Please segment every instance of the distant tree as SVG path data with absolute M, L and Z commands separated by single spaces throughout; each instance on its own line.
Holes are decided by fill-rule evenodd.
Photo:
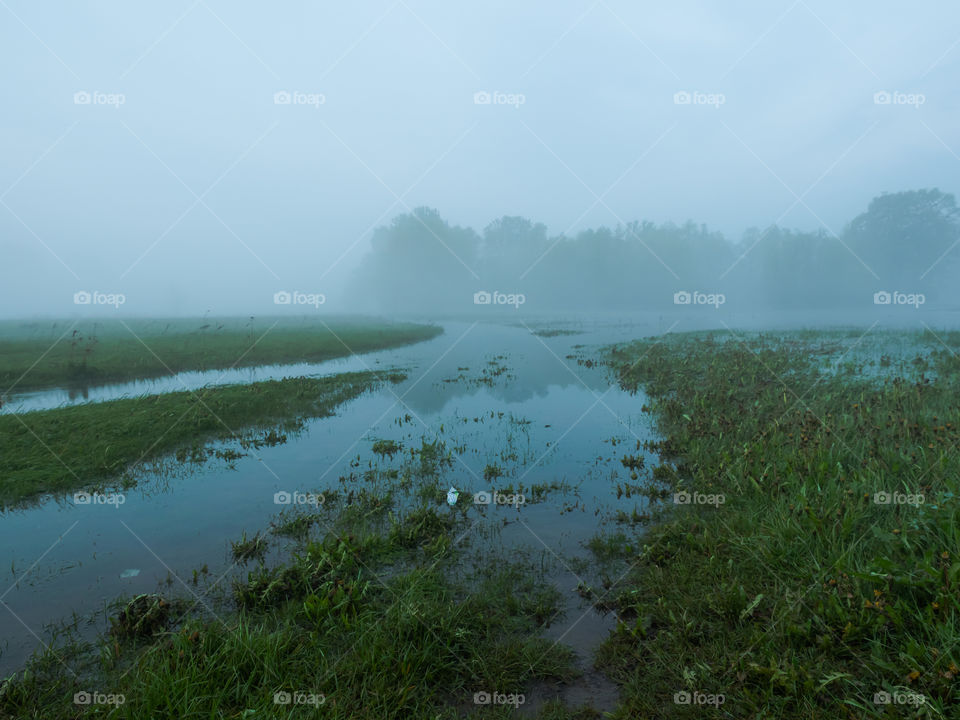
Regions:
M 960 216 L 954 196 L 934 188 L 880 195 L 871 201 L 866 212 L 856 217 L 846 229 L 845 238 L 849 245 L 880 278 L 880 285 L 895 285 L 902 290 L 945 284 L 949 276 L 955 272 L 960 254 L 955 246 L 960 235 Z
M 489 224 L 483 231 L 483 255 L 488 258 L 507 258 L 522 254 L 530 254 L 531 250 L 542 250 L 546 244 L 547 234 L 547 227 L 541 223 L 534 223 L 527 219 L 519 216 L 504 216 Z
M 378 228 L 371 239 L 372 252 L 365 260 L 360 270 L 360 277 L 366 290 L 375 294 L 381 308 L 404 311 L 437 311 L 453 298 L 467 298 L 466 290 L 476 284 L 474 277 L 478 263 L 477 255 L 479 239 L 473 230 L 448 225 L 436 209 L 420 207 L 409 213 L 397 216 L 389 226 Z
M 546 299 L 543 286 L 546 281 L 541 268 L 535 267 L 548 248 L 547 229 L 545 225 L 517 216 L 504 216 L 491 223 L 484 229 L 480 251 L 482 284 L 488 290 L 497 290 L 505 292 L 519 292 L 542 301 Z M 533 295 L 529 292 L 536 287 Z
M 840 237 L 824 232 L 797 232 L 773 226 L 763 231 L 749 230 L 737 245 L 700 224 L 633 222 L 614 228 L 583 229 L 575 236 L 548 237 L 546 226 L 518 216 L 504 216 L 487 225 L 481 237 L 471 229 L 449 225 L 435 209 L 421 207 L 374 231 L 371 252 L 360 265 L 356 288 L 362 299 L 374 298 L 382 311 L 456 312 L 473 309 L 472 294 L 478 290 L 524 293 L 530 309 L 563 312 L 574 310 L 639 310 L 671 307 L 676 291 L 724 292 L 730 307 L 812 308 L 863 304 L 870 294 L 879 290 L 925 293 L 931 298 L 954 281 L 960 255 L 960 212 L 953 196 L 934 189 L 882 195 L 872 200 L 866 211 L 851 222 Z

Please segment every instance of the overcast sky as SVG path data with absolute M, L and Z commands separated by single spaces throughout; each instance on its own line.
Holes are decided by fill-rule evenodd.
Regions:
M 624 0 L 466 3 L 379 0 L 356 3 L 199 1 L 42 3 L 0 0 L 3 101 L 0 105 L 0 244 L 3 260 L 2 315 L 74 315 L 77 290 L 125 293 L 125 314 L 247 313 L 269 311 L 272 292 L 286 288 L 335 296 L 365 251 L 373 228 L 418 205 L 435 206 L 448 221 L 480 229 L 499 215 L 523 215 L 546 224 L 552 234 L 638 219 L 705 223 L 736 240 L 747 226 L 779 225 L 836 232 L 880 192 L 935 187 L 956 194 L 960 175 L 960 5 L 953 3 L 774 1 L 637 3 Z

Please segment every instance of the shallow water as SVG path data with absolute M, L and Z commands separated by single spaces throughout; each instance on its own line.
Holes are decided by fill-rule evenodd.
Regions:
M 573 556 L 587 556 L 581 544 L 597 532 L 600 513 L 621 507 L 628 512 L 642 499 L 616 499 L 615 481 L 627 479 L 619 457 L 636 453 L 636 441 L 652 438 L 648 417 L 640 413 L 643 397 L 632 397 L 613 386 L 604 368 L 583 366 L 569 355 L 595 359 L 597 346 L 656 332 L 656 328 L 581 323 L 582 334 L 542 338 L 521 327 L 479 323 L 448 323 L 443 335 L 421 344 L 325 364 L 325 370 L 406 368 L 409 377 L 399 384 L 387 384 L 340 407 L 335 416 L 310 420 L 302 433 L 277 446 L 260 448 L 229 467 L 217 460 L 167 473 L 142 472 L 138 486 L 124 492 L 122 505 L 77 505 L 72 498 L 45 498 L 34 507 L 0 514 L 3 577 L 0 616 L 0 674 L 9 674 L 50 636 L 45 624 L 97 612 L 117 596 L 156 591 L 174 592 L 203 607 L 210 602 L 191 582 L 193 570 L 207 564 L 214 579 L 227 574 L 220 587 L 245 568 L 234 566 L 228 542 L 266 528 L 282 507 L 274 503 L 275 492 L 333 489 L 354 458 L 388 467 L 392 461 L 370 452 L 374 439 L 391 438 L 410 448 L 438 436 L 458 452 L 442 481 L 458 487 L 469 504 L 473 492 L 507 484 L 566 483 L 571 489 L 551 492 L 546 501 L 519 508 L 489 507 L 483 516 L 501 526 L 496 542 L 541 556 L 567 600 L 567 615 L 552 626 L 547 635 L 579 649 L 584 655 L 601 640 L 612 623 L 581 604 L 574 590 L 582 577 L 570 569 Z M 508 474 L 496 484 L 482 481 L 485 465 L 502 464 Z M 274 370 L 258 369 L 250 377 L 264 377 Z M 507 367 L 493 378 L 482 371 Z M 169 589 L 160 586 L 167 577 L 174 579 Z M 517 456 L 502 460 L 506 448 Z M 465 542 L 483 542 L 478 534 Z M 481 515 L 471 506 L 468 517 Z
M 579 334 L 539 338 L 515 319 L 511 324 L 445 322 L 443 335 L 421 344 L 313 365 L 236 370 L 247 380 L 298 374 L 403 368 L 409 377 L 398 385 L 387 384 L 340 407 L 335 416 L 308 421 L 303 432 L 283 444 L 254 451 L 229 466 L 219 461 L 181 466 L 159 475 L 144 468 L 136 487 L 125 492 L 121 505 L 77 505 L 71 497 L 47 497 L 32 507 L 0 514 L 0 639 L 0 676 L 11 673 L 52 636 L 46 625 L 69 619 L 72 613 L 89 618 L 117 596 L 159 591 L 176 594 L 209 610 L 208 594 L 228 587 L 230 578 L 246 570 L 232 561 L 229 541 L 265 529 L 282 508 L 273 502 L 275 492 L 335 489 L 356 460 L 361 471 L 371 463 L 388 468 L 394 460 L 376 457 L 370 449 L 375 439 L 395 439 L 406 448 L 419 447 L 421 439 L 440 437 L 458 453 L 442 480 L 461 489 L 462 502 L 470 502 L 472 493 L 493 487 L 481 478 L 486 464 L 502 464 L 508 473 L 497 485 L 562 482 L 570 489 L 551 492 L 545 501 L 519 508 L 487 508 L 482 515 L 500 526 L 494 542 L 526 550 L 549 566 L 548 575 L 563 593 L 566 612 L 544 634 L 577 650 L 584 665 L 615 620 L 592 611 L 575 592 L 578 582 L 598 583 L 593 570 L 580 570 L 574 559 L 591 557 L 583 545 L 616 510 L 643 512 L 644 498 L 616 497 L 616 485 L 629 479 L 620 457 L 638 452 L 637 442 L 655 439 L 649 416 L 640 412 L 643 396 L 629 396 L 614 384 L 605 369 L 577 361 L 598 358 L 600 346 L 665 332 L 694 329 L 689 321 L 672 326 L 661 318 L 641 322 L 581 320 L 563 325 Z M 182 389 L 184 377 L 148 382 L 150 391 Z M 208 565 L 215 587 L 191 584 L 193 570 Z M 88 399 L 116 397 L 117 386 L 90 391 Z M 57 395 L 48 391 L 33 401 L 45 407 Z M 476 530 L 464 543 L 491 542 Z M 102 618 L 88 627 L 87 635 L 104 626 Z M 501 459 L 505 448 L 514 451 L 516 459 Z M 592 692 L 612 698 L 610 687 Z M 480 510 L 470 507 L 468 518 L 480 517 Z M 602 679 L 588 677 L 586 681 L 602 687 Z M 196 382 L 209 381 L 208 374 L 197 374 Z M 483 374 L 505 366 L 501 375 Z
M 139 396 L 200 389 L 206 387 L 235 384 L 243 384 L 266 380 L 305 376 L 322 376 L 368 369 L 358 357 L 338 358 L 318 363 L 298 363 L 218 370 L 181 372 L 167 377 L 140 379 L 128 382 L 76 388 L 55 388 L 13 393 L 6 396 L 0 410 L 0 414 L 22 413 L 92 402 L 98 402 Z M 377 359 L 365 360 L 372 368 L 377 368 Z
M 774 313 L 761 310 L 745 312 L 715 311 L 690 308 L 672 312 L 639 312 L 632 314 L 585 314 L 577 320 L 567 316 L 559 326 L 590 330 L 596 335 L 601 327 L 607 335 L 601 342 L 625 341 L 639 337 L 634 332 L 649 335 L 711 328 L 725 334 L 731 330 L 819 328 L 840 326 L 859 328 L 869 334 L 868 328 L 896 327 L 920 331 L 933 327 L 957 327 L 959 311 L 927 310 L 920 312 L 892 311 L 881 307 L 857 313 L 783 311 Z M 54 388 L 13 392 L 0 396 L 0 414 L 26 412 L 127 397 L 197 389 L 205 387 L 304 376 L 319 376 L 378 368 L 386 364 L 404 361 L 398 358 L 421 358 L 419 350 L 410 355 L 402 348 L 314 363 L 299 363 L 179 373 L 169 376 L 78 388 Z M 545 322 L 528 317 L 526 321 L 531 328 Z M 499 319 L 506 324 L 524 322 L 505 316 Z M 447 328 L 471 326 L 471 321 L 462 324 L 448 323 Z M 557 326 L 551 317 L 545 324 L 549 327 Z M 410 318 L 427 322 L 433 320 L 421 318 Z

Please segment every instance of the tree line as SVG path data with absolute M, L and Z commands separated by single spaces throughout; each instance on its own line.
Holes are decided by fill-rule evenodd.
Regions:
M 645 221 L 585 230 L 570 236 L 550 236 L 545 225 L 518 216 L 502 216 L 480 231 L 448 224 L 435 209 L 422 207 L 398 216 L 373 233 L 370 252 L 359 265 L 353 288 L 383 311 L 456 313 L 473 309 L 475 292 L 523 295 L 525 309 L 541 312 L 581 310 L 641 310 L 673 307 L 677 293 L 723 294 L 726 304 L 736 307 L 799 308 L 860 307 L 874 303 L 876 293 L 922 294 L 928 307 L 960 305 L 956 284 L 960 237 L 960 216 L 954 196 L 933 188 L 879 195 L 837 235 L 824 231 L 802 232 L 774 226 L 747 230 L 737 242 L 694 222 L 656 224 Z

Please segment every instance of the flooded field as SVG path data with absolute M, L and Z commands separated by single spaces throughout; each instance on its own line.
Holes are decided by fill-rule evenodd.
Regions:
M 441 337 L 419 345 L 287 371 L 339 372 L 347 370 L 404 368 L 408 379 L 367 394 L 341 407 L 335 417 L 315 419 L 280 446 L 262 448 L 229 463 L 216 459 L 197 464 L 164 461 L 141 469 L 137 485 L 85 506 L 71 497 L 46 497 L 33 507 L 5 513 L 0 520 L 0 543 L 6 549 L 7 615 L 3 622 L 2 672 L 13 671 L 49 636 L 32 630 L 77 618 L 96 618 L 87 630 L 104 629 L 103 611 L 117 596 L 152 592 L 164 587 L 192 599 L 221 590 L 248 568 L 234 558 L 230 542 L 267 530 L 280 511 L 297 510 L 274 502 L 278 492 L 323 494 L 319 523 L 328 523 L 337 511 L 337 498 L 357 489 L 391 491 L 363 480 L 364 473 L 401 469 L 411 450 L 438 442 L 451 459 L 438 481 L 459 491 L 458 509 L 464 509 L 462 541 L 481 550 L 488 542 L 519 549 L 541 558 L 565 600 L 565 615 L 550 626 L 550 635 L 587 655 L 612 626 L 612 619 L 584 609 L 576 592 L 578 585 L 598 582 L 585 560 L 584 545 L 617 509 L 642 511 L 644 499 L 624 491 L 632 472 L 620 462 L 624 455 L 646 456 L 641 444 L 653 438 L 648 419 L 639 412 L 643 400 L 621 391 L 595 362 L 598 346 L 643 334 L 640 327 L 583 326 L 570 333 L 543 337 L 526 328 L 486 324 L 450 323 Z M 500 490 L 502 496 L 526 494 L 525 504 L 473 504 L 475 492 Z M 34 407 L 62 398 L 57 390 L 35 396 Z M 151 392 L 176 387 L 174 378 L 146 385 Z M 116 397 L 117 387 L 90 392 L 90 399 Z M 272 369 L 240 371 L 246 379 L 268 377 Z M 191 581 L 202 568 L 201 582 Z
M 0 544 L 5 550 L 0 676 L 15 676 L 29 661 L 70 670 L 103 639 L 169 635 L 173 609 L 186 621 L 233 628 L 233 613 L 272 612 L 292 593 L 295 616 L 310 619 L 331 601 L 351 609 L 355 587 L 391 598 L 415 619 L 418 605 L 397 589 L 437 571 L 464 594 L 509 609 L 502 622 L 520 622 L 513 637 L 531 672 L 498 694 L 522 716 L 550 717 L 560 707 L 612 713 L 648 694 L 632 675 L 646 634 L 634 597 L 682 595 L 685 575 L 660 588 L 646 579 L 659 545 L 674 532 L 687 539 L 683 505 L 671 512 L 670 494 L 693 476 L 703 491 L 729 482 L 723 514 L 746 498 L 740 474 L 724 478 L 673 459 L 672 445 L 653 418 L 667 418 L 686 446 L 704 442 L 719 459 L 727 456 L 735 392 L 774 392 L 741 421 L 758 429 L 742 437 L 768 448 L 765 433 L 783 422 L 793 384 L 806 391 L 792 396 L 797 407 L 842 393 L 926 388 L 937 381 L 937 368 L 953 373 L 957 337 L 947 333 L 859 329 L 774 331 L 730 330 L 674 336 L 660 318 L 629 322 L 597 319 L 549 323 L 445 321 L 442 334 L 420 343 L 322 363 L 259 367 L 223 373 L 188 373 L 151 381 L 98 387 L 71 398 L 58 388 L 16 397 L 19 413 L 127 397 L 285 378 L 371 372 L 382 381 L 337 407 L 334 414 L 263 432 L 257 441 L 238 434 L 136 464 L 120 483 L 107 483 L 76 493 L 47 494 L 0 514 Z M 693 371 L 710 376 L 702 392 L 724 392 L 709 432 L 695 423 L 697 400 L 678 408 L 671 398 L 699 386 Z M 296 582 L 313 584 L 318 552 L 321 567 L 337 556 L 354 567 L 322 596 L 309 591 L 298 611 Z M 444 701 L 458 715 L 470 714 L 487 690 L 466 685 Z M 804 422 L 803 439 L 817 421 L 828 439 L 834 420 L 809 409 L 788 422 Z M 399 632 L 409 617 L 390 620 L 390 606 L 383 606 L 383 633 Z M 431 621 L 418 619 L 419 631 L 449 647 L 431 628 Z M 434 602 L 451 590 L 433 589 L 421 601 Z M 654 393 L 628 378 L 642 372 Z M 480 661 L 461 650 L 449 662 Z M 744 384 L 736 379 L 750 367 L 756 375 Z M 464 691 L 474 691 L 474 705 L 462 701 Z M 221 642 L 238 642 L 234 629 Z M 340 616 L 351 638 L 349 614 Z M 694 521 L 690 532 L 706 532 Z

